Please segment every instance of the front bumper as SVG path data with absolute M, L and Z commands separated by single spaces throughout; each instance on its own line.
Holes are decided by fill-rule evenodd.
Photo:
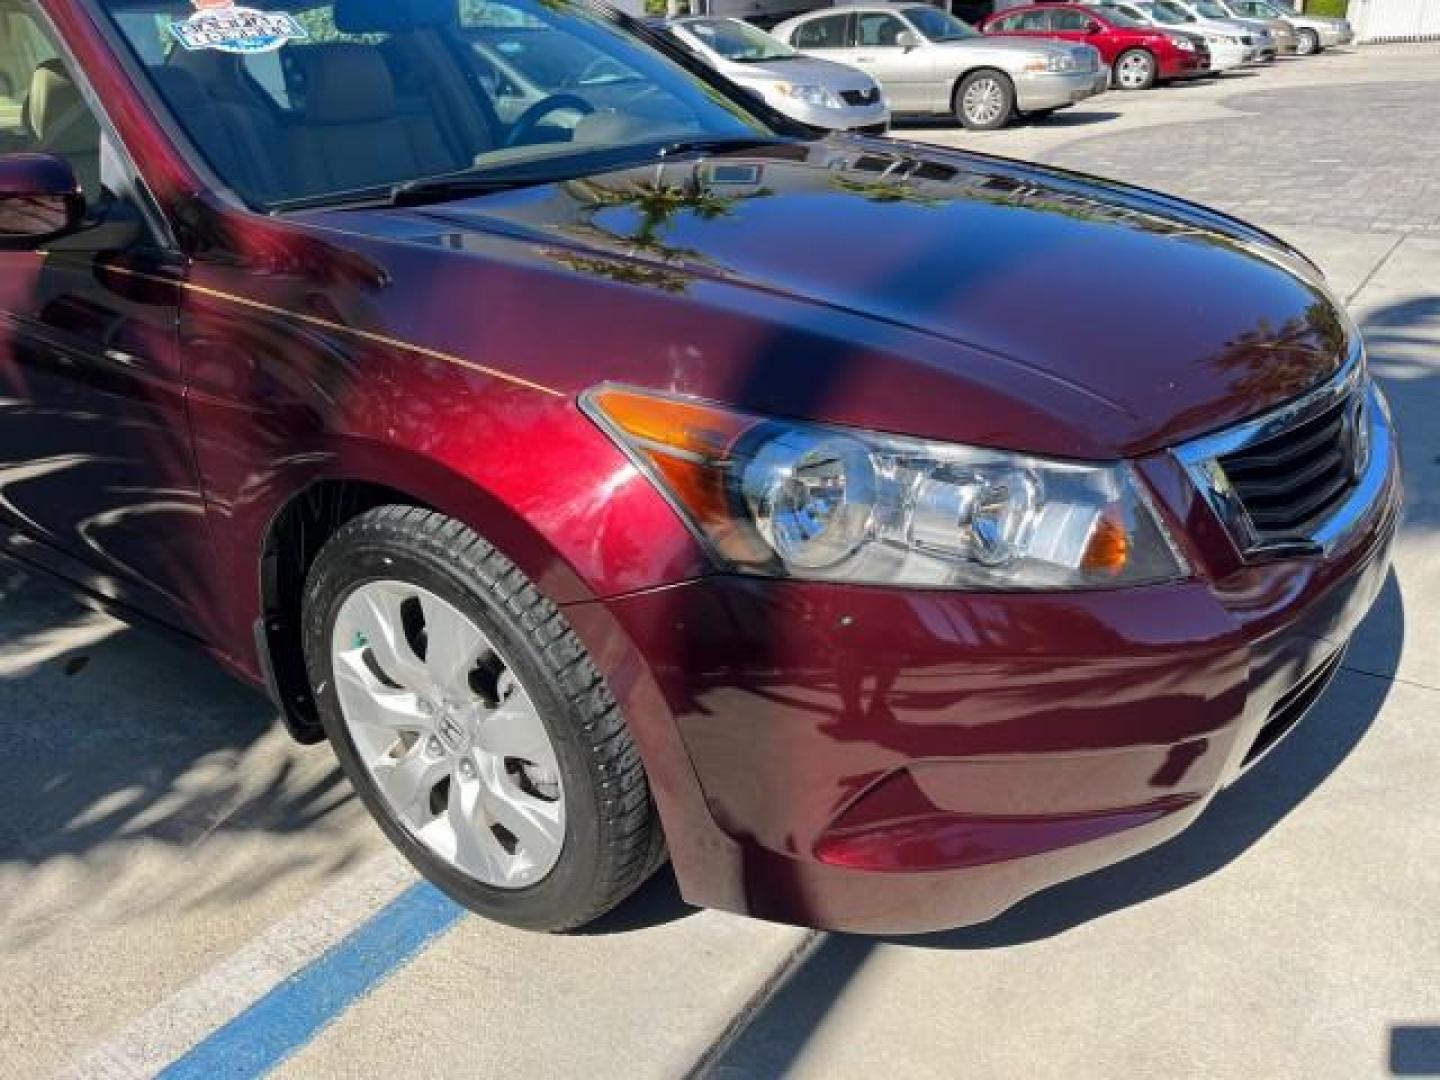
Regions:
M 1215 72 L 1221 72 L 1233 69 L 1242 65 L 1253 59 L 1252 51 L 1242 44 L 1210 43 L 1211 70 Z
M 1016 91 L 1016 107 L 1021 113 L 1059 108 L 1074 104 L 1098 94 L 1105 87 L 1096 71 L 1077 72 L 1028 72 L 1015 75 L 1013 79 Z
M 1035 891 L 1136 854 L 1176 834 L 1296 721 L 1334 673 L 1341 650 L 1385 583 L 1401 499 L 1397 460 L 1387 440 L 1381 487 L 1342 545 L 1325 557 L 1248 566 L 1213 550 L 1223 539 L 1179 462 L 1165 454 L 1141 463 L 1149 484 L 1196 551 L 1197 578 L 1165 586 L 1081 594 L 959 594 L 720 576 L 568 610 L 646 743 L 661 728 L 683 749 L 651 774 L 684 896 L 695 903 L 787 922 L 866 932 L 918 932 L 986 920 Z
M 875 104 L 860 106 L 847 106 L 838 109 L 813 106 L 787 99 L 783 103 L 772 100 L 772 105 L 793 119 L 810 126 L 830 130 L 865 130 L 871 132 L 883 132 L 889 128 L 891 117 L 889 106 L 883 98 Z
M 1211 74 L 1211 61 L 1208 53 L 1180 53 L 1172 57 L 1162 59 L 1159 68 L 1159 78 L 1163 80 L 1185 79 L 1202 77 Z

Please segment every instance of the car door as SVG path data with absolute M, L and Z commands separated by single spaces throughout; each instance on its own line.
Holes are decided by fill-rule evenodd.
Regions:
M 1070 42 L 1088 44 L 1099 50 L 1105 63 L 1113 63 L 1115 56 L 1115 36 L 1111 31 L 1111 27 L 1103 21 L 1078 8 L 1058 8 L 1050 13 L 1049 24 L 1051 37 Z
M 0 153 L 48 153 L 69 160 L 84 188 L 91 226 L 63 240 L 40 246 L 18 236 L 0 237 L 0 539 L 5 551 L 176 626 L 192 626 L 209 590 L 204 578 L 208 533 L 187 423 L 184 378 L 178 343 L 178 264 L 162 241 L 163 226 L 146 213 L 123 157 L 44 19 L 31 0 L 0 0 L 0 91 Z
M 897 15 L 887 12 L 861 10 L 853 16 L 853 44 L 848 61 L 870 74 L 882 85 L 894 111 L 911 113 L 934 111 L 936 80 L 928 54 L 929 48 L 912 28 Z M 909 48 L 903 46 L 902 41 L 907 36 L 914 39 Z

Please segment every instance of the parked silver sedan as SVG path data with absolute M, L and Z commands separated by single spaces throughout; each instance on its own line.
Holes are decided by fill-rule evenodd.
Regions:
M 1002 127 L 1017 113 L 1045 113 L 1067 107 L 1103 91 L 1110 75 L 1094 47 L 1081 43 L 983 36 L 950 13 L 924 3 L 858 5 L 817 10 L 778 24 L 773 34 L 804 53 L 858 66 L 880 83 L 893 113 L 928 115 L 951 113 L 968 129 L 987 130 Z
M 733 18 L 708 16 L 673 19 L 656 26 L 732 81 L 762 96 L 773 108 L 805 124 L 835 130 L 861 129 L 873 133 L 883 133 L 889 126 L 889 108 L 876 81 L 866 72 L 840 63 L 809 57 L 751 24 Z
M 1313 55 L 1324 49 L 1353 43 L 1356 35 L 1347 19 L 1301 13 L 1284 6 L 1271 3 L 1267 0 L 1235 0 L 1230 5 L 1256 18 L 1282 19 L 1293 27 L 1296 37 L 1296 52 L 1303 56 Z

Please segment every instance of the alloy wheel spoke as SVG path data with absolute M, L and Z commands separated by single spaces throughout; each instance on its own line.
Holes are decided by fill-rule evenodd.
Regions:
M 465 701 L 474 697 L 468 678 L 483 652 L 488 651 L 488 641 L 480 630 L 459 610 L 437 597 L 425 593 L 421 598 L 426 630 L 426 652 L 425 667 L 433 684 L 450 700 Z
M 536 764 L 558 772 L 554 749 L 542 720 L 533 704 L 523 692 L 518 692 L 496 709 L 482 718 L 479 736 L 479 743 L 485 751 L 501 759 L 511 758 Z
M 481 798 L 485 813 L 490 820 L 506 829 L 516 838 L 518 851 L 531 863 L 548 864 L 559 849 L 563 840 L 564 829 L 561 804 L 536 798 L 522 791 L 516 786 L 498 758 L 486 755 L 480 766 Z
M 490 881 L 503 881 L 509 877 L 511 858 L 489 827 L 482 804 L 482 785 L 478 777 L 466 778 L 458 771 L 452 775 L 445 821 L 453 838 L 455 862 L 468 873 Z
M 354 650 L 337 656 L 334 668 L 336 687 L 347 719 L 357 724 L 395 731 L 429 731 L 433 720 L 419 711 L 417 696 L 406 690 L 395 690 L 378 681 L 365 663 L 362 650 Z
M 442 759 L 433 757 L 428 753 L 424 740 L 419 740 L 398 759 L 387 758 L 372 764 L 372 772 L 376 782 L 395 811 L 413 828 L 419 829 L 435 816 L 430 807 L 433 788 L 448 774 L 448 764 Z
M 390 680 L 411 691 L 422 694 L 434 693 L 434 681 L 425 664 L 415 652 L 406 635 L 401 607 L 407 597 L 392 587 L 373 586 L 363 590 L 347 602 L 346 609 L 357 646 L 362 643 L 370 649 L 379 668 Z

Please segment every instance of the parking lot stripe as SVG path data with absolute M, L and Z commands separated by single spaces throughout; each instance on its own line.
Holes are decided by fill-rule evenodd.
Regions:
M 415 884 L 418 876 L 398 852 L 386 851 L 330 883 L 319 893 L 222 962 L 197 977 L 74 1062 L 67 1075 L 92 1080 L 129 1080 L 152 1076 L 252 1006 L 259 999 L 334 948 L 352 932 Z
M 421 882 L 412 886 L 322 957 L 274 988 L 229 1023 L 221 1027 L 160 1073 L 161 1080 L 239 1080 L 264 1075 L 300 1048 L 359 998 L 372 990 L 421 951 L 427 943 L 459 921 L 464 911 L 431 884 Z

